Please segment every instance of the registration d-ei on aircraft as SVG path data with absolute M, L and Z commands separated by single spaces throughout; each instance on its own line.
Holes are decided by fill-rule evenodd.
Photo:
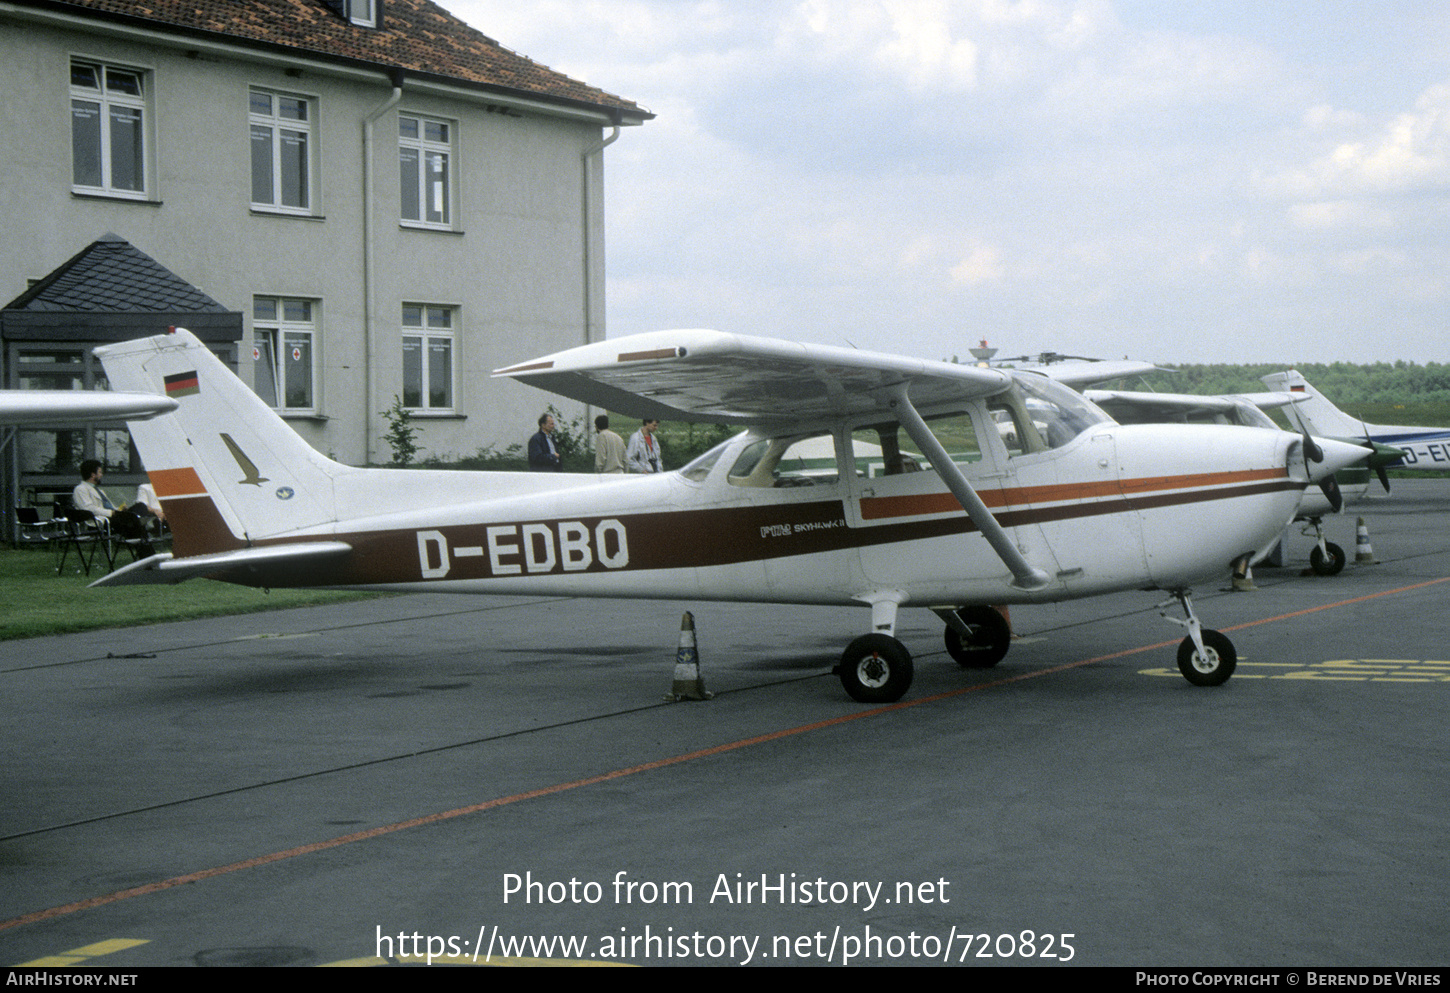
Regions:
M 1362 449 L 1330 443 L 1317 464 L 1305 458 L 1303 440 L 1287 432 L 1213 426 L 1118 425 L 1078 394 L 1041 376 L 699 330 L 658 332 L 595 343 L 513 366 L 497 373 L 627 416 L 738 424 L 745 430 L 677 471 L 648 476 L 359 469 L 336 464 L 316 452 L 187 331 L 96 349 L 113 386 L 167 394 L 180 404 L 174 414 L 130 426 L 174 534 L 174 552 L 135 562 L 96 583 L 175 582 L 197 575 L 261 587 L 305 586 L 869 606 L 870 629 L 847 646 L 837 673 L 849 695 L 866 703 L 897 700 L 912 682 L 912 657 L 894 635 L 899 607 L 929 607 L 945 621 L 948 652 L 965 667 L 993 665 L 1006 653 L 1011 633 L 996 605 L 1042 603 L 1137 588 L 1168 590 L 1184 611 L 1179 667 L 1191 682 L 1212 686 L 1230 677 L 1236 657 L 1227 637 L 1200 627 L 1188 585 L 1277 538 L 1312 480 L 1364 455 Z M 836 472 L 790 475 L 776 469 L 792 444 L 821 437 L 835 447 Z M 1000 426 L 1002 416 L 1013 420 L 1010 446 Z M 858 458 L 860 448 L 881 452 L 876 461 Z
M 1261 380 L 1274 389 L 1289 391 L 1300 399 L 1287 413 L 1295 426 L 1313 434 L 1367 443 L 1382 452 L 1392 453 L 1398 448 L 1398 458 L 1381 458 L 1374 466 L 1386 491 L 1390 489 L 1387 468 L 1440 471 L 1450 469 L 1450 429 L 1439 427 L 1388 425 L 1370 423 L 1344 413 L 1314 387 L 1295 369 L 1263 376 Z

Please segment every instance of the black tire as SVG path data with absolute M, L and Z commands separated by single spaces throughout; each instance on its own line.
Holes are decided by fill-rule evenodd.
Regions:
M 964 668 L 988 668 L 994 666 L 1004 658 L 1010 648 L 1011 636 L 1010 627 L 1005 617 L 996 609 L 986 606 L 967 606 L 957 611 L 958 615 L 972 631 L 970 638 L 965 639 L 953 627 L 947 626 L 944 637 L 945 646 L 950 656 Z
M 913 665 L 910 653 L 899 641 L 885 634 L 871 633 L 858 638 L 851 643 L 843 654 L 838 672 L 844 689 L 854 700 L 864 703 L 890 703 L 899 700 L 909 688 L 913 677 Z
M 1236 654 L 1233 644 L 1226 636 L 1215 630 L 1203 629 L 1201 635 L 1208 657 L 1204 659 L 1199 659 L 1192 638 L 1185 638 L 1179 646 L 1178 655 L 1178 665 L 1183 676 L 1191 683 L 1197 686 L 1217 686 L 1227 681 L 1233 673 L 1236 666 Z
M 1311 551 L 1310 556 L 1311 569 L 1318 575 L 1329 576 L 1338 574 L 1344 567 L 1346 563 L 1346 555 L 1343 549 L 1335 543 L 1325 541 L 1325 548 L 1328 553 L 1328 559 L 1322 552 L 1317 544 Z

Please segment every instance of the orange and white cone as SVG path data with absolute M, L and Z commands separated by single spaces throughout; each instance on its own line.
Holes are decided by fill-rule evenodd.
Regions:
M 1364 517 L 1358 517 L 1356 532 L 1356 551 L 1355 564 L 1373 564 L 1377 563 L 1370 541 Z
M 708 700 L 714 695 L 705 689 L 700 673 L 693 615 L 687 611 L 682 618 L 672 689 L 665 699 L 670 701 L 691 700 Z

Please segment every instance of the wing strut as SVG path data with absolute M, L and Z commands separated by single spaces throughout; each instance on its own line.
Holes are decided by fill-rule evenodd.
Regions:
M 1013 587 L 1027 591 L 1045 588 L 1050 580 L 1046 573 L 1030 565 L 979 497 L 911 403 L 904 383 L 894 391 L 893 400 L 901 423 L 911 438 L 929 458 L 932 466 L 962 506 L 972 521 L 1014 576 Z

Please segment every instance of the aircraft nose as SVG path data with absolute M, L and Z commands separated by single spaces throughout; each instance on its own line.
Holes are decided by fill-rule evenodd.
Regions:
M 1343 468 L 1363 462 L 1374 454 L 1363 446 L 1317 437 L 1313 439 L 1323 454 L 1323 458 L 1317 462 L 1310 461 L 1307 466 L 1310 477 L 1316 483 Z

